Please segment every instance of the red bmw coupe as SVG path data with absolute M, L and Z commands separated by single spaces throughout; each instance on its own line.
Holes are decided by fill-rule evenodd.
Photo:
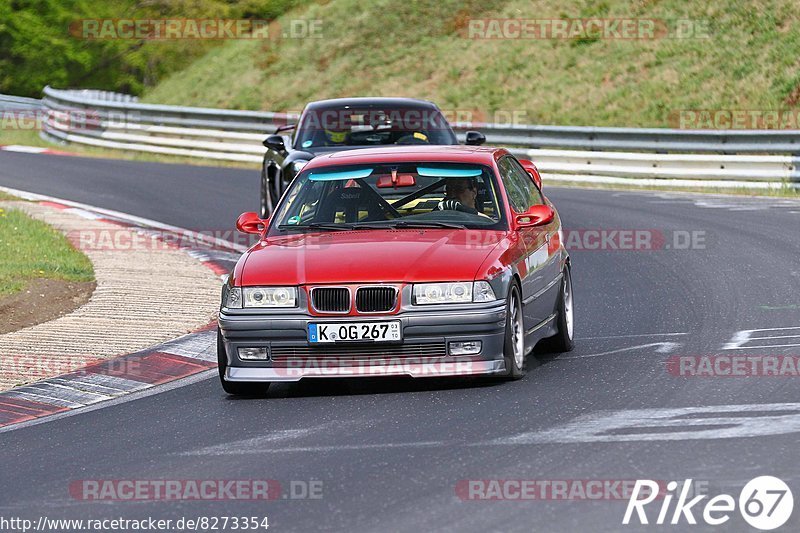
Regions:
M 541 191 L 541 177 L 532 162 L 517 159 L 505 149 L 473 146 L 397 146 L 340 152 L 313 158 L 291 183 L 269 220 L 252 213 L 242 214 L 237 221 L 238 230 L 261 235 L 259 241 L 241 257 L 224 287 L 219 318 L 218 357 L 220 378 L 225 391 L 232 394 L 262 394 L 269 383 L 322 377 L 499 375 L 514 379 L 524 376 L 526 357 L 540 340 L 546 342 L 550 351 L 570 351 L 573 345 L 573 300 L 569 257 L 563 245 L 560 220 L 554 207 Z

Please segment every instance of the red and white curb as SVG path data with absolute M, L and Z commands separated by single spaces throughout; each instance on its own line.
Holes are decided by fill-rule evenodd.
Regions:
M 216 367 L 216 332 L 211 328 L 146 350 L 99 362 L 72 372 L 19 387 L 0 393 L 0 428 L 88 406 L 134 392 L 140 391 L 200 373 Z
M 139 392 L 205 372 L 216 367 L 216 323 L 211 323 L 197 331 L 145 350 L 96 362 L 71 372 L 0 392 L 0 429 L 91 406 L 129 394 Z M 207 247 L 193 249 L 183 246 L 187 252 L 223 278 L 231 270 L 222 263 L 232 264 L 244 249 L 242 245 L 212 238 L 202 234 L 121 213 L 23 191 L 0 187 L 1 190 L 18 197 L 60 209 L 67 209 L 86 218 L 102 220 L 147 233 L 162 234 L 166 232 L 192 236 L 191 242 L 204 243 Z
M 44 154 L 66 156 L 75 156 L 76 154 L 72 153 L 48 148 L 20 145 L 0 145 L 0 151 L 6 151 L 24 153 Z

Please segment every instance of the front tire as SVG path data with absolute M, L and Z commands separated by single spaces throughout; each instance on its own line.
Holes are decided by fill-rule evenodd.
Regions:
M 525 365 L 525 347 L 524 338 L 525 332 L 521 297 L 518 285 L 515 282 L 510 288 L 507 300 L 504 352 L 504 356 L 506 371 L 504 377 L 513 380 L 521 379 L 526 374 Z
M 545 340 L 545 347 L 549 353 L 562 353 L 571 351 L 574 347 L 573 291 L 572 286 L 571 271 L 568 264 L 564 269 L 557 307 L 557 317 L 556 321 L 557 329 L 557 334 Z
M 219 377 L 223 390 L 230 395 L 249 396 L 262 396 L 266 394 L 270 384 L 258 382 L 233 382 L 225 380 L 225 375 L 227 367 L 227 357 L 224 343 L 220 329 L 217 327 L 217 349 Z

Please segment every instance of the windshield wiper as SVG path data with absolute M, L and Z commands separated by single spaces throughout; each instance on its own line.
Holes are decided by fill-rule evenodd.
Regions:
M 437 221 L 401 221 L 403 220 L 386 224 L 391 227 L 402 228 L 438 228 L 461 229 L 467 229 L 465 225 L 456 223 Z
M 298 229 L 305 230 L 309 229 L 314 230 L 337 231 L 347 231 L 352 230 L 356 227 L 352 224 L 342 223 L 339 224 L 335 223 L 312 223 L 303 225 L 289 224 L 282 224 L 277 226 L 278 229 L 283 231 L 287 230 Z
M 437 221 L 407 221 L 398 220 L 394 221 L 361 223 L 311 223 L 302 225 L 284 224 L 278 225 L 277 229 L 284 231 L 296 229 L 303 230 L 344 231 L 361 230 L 401 228 L 437 228 L 460 229 L 466 229 L 466 226 L 456 223 Z

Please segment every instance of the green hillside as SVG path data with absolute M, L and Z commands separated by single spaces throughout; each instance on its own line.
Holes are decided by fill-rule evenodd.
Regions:
M 438 0 L 434 2 L 381 0 L 332 0 L 290 10 L 278 20 L 284 30 L 299 21 L 320 21 L 321 37 L 227 41 L 144 93 L 146 102 L 269 110 L 299 110 L 308 100 L 355 95 L 413 96 L 431 99 L 456 116 L 469 116 L 478 120 L 516 115 L 516 121 L 532 123 L 651 126 L 668 126 L 676 111 L 686 109 L 728 109 L 769 110 L 797 108 L 800 97 L 800 15 L 793 0 L 686 2 L 682 0 L 535 0 Z M 548 19 L 595 18 L 663 19 L 671 29 L 681 19 L 709 25 L 707 38 L 604 39 L 593 33 L 570 39 L 468 39 L 469 18 Z
M 192 39 L 170 40 L 131 38 L 109 38 L 108 32 L 104 38 L 90 39 L 83 32 L 84 24 L 99 21 L 178 21 L 188 19 L 256 19 L 271 20 L 306 0 L 0 0 L 0 93 L 39 97 L 44 84 L 59 87 L 104 89 L 136 94 L 157 83 L 164 75 L 182 68 L 218 45 L 220 41 Z

